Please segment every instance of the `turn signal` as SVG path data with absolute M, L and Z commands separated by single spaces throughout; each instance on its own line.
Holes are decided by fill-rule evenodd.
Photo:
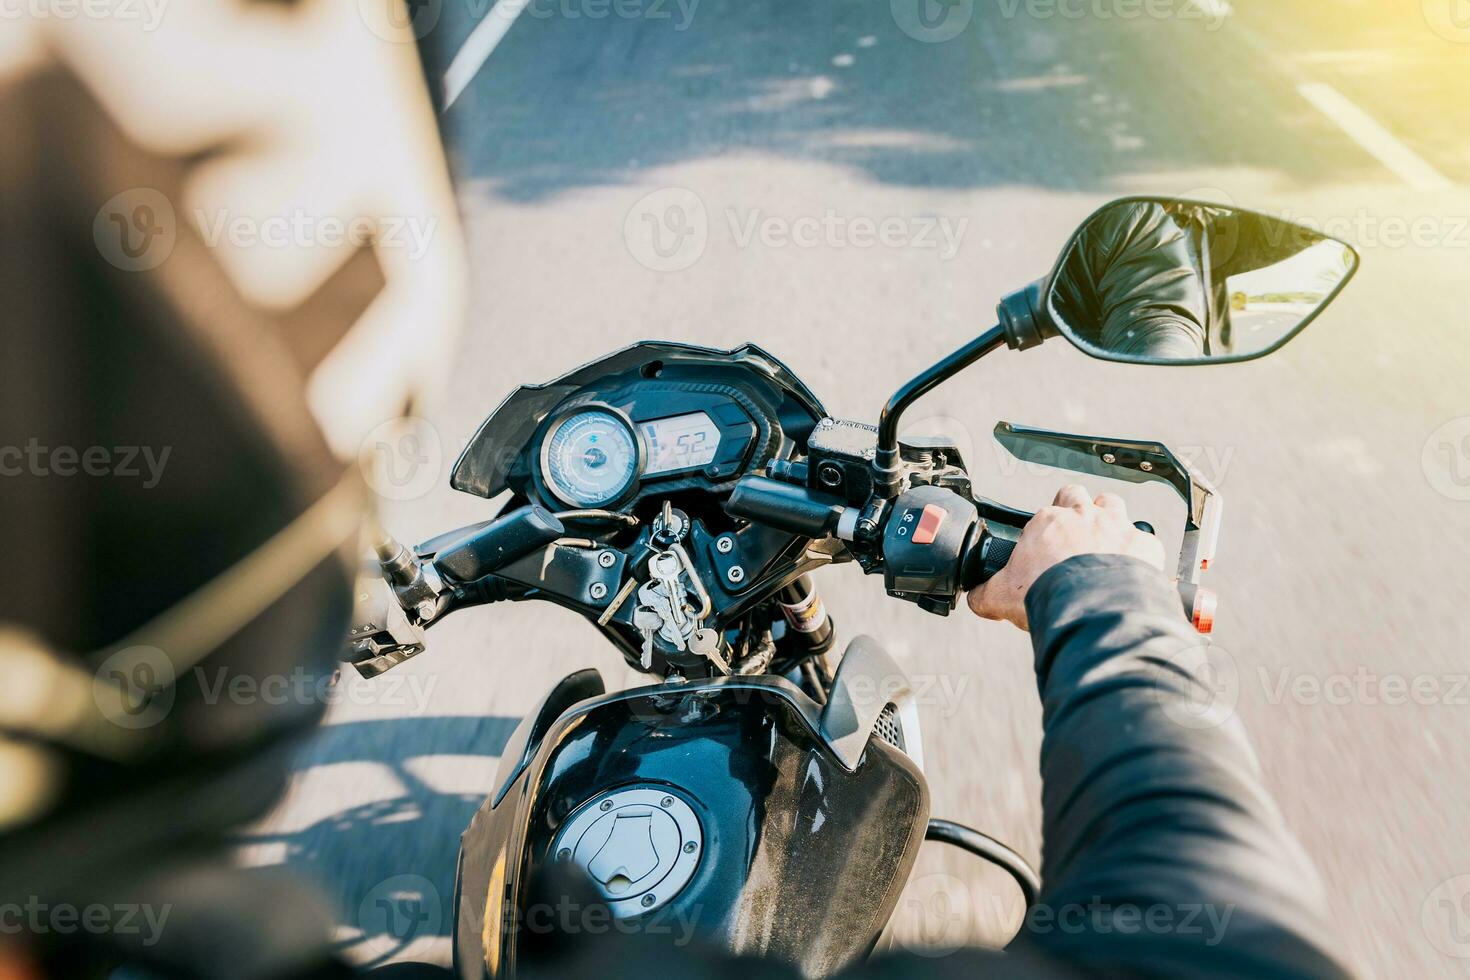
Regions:
M 1211 589 L 1199 588 L 1196 593 L 1191 616 L 1192 623 L 1198 632 L 1202 634 L 1211 634 L 1214 625 L 1217 603 L 1217 596 Z

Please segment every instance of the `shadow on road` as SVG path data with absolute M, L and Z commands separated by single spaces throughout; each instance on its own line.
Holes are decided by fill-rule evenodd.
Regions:
M 338 810 L 296 832 L 248 834 L 239 841 L 244 846 L 285 845 L 283 864 L 322 888 L 348 944 L 375 964 L 406 949 L 412 943 L 425 937 L 451 935 L 455 867 L 460 833 L 484 800 L 485 793 L 451 793 L 437 791 L 415 772 L 412 762 L 440 757 L 498 756 L 520 719 L 490 715 L 486 717 L 425 717 L 344 723 L 322 727 L 302 751 L 294 770 L 307 778 L 316 767 L 363 762 L 383 765 L 404 791 L 394 797 Z
M 1373 163 L 1298 96 L 1271 54 L 1249 44 L 1226 23 L 1215 30 L 1199 20 L 1036 17 L 1025 4 L 961 0 L 954 9 L 971 11 L 963 31 L 943 42 L 925 43 L 899 27 L 905 6 L 933 0 L 794 5 L 776 0 L 722 0 L 632 5 L 642 16 L 570 17 L 577 5 L 533 2 L 445 120 L 460 176 L 486 179 L 503 198 L 531 202 L 572 188 L 629 182 L 641 171 L 698 158 L 747 153 L 770 154 L 850 166 L 885 184 L 959 189 L 1010 184 L 1085 190 L 1111 189 L 1122 176 L 1199 168 L 1253 168 L 1305 185 L 1372 172 Z

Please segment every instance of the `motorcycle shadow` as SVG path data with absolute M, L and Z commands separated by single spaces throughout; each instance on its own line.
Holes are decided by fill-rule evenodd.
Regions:
M 446 958 L 453 924 L 453 893 L 459 836 L 489 793 L 497 758 L 520 719 L 501 716 L 388 719 L 325 725 L 303 746 L 293 767 L 291 788 L 272 815 L 237 838 L 246 862 L 255 866 L 285 865 L 322 891 L 336 922 L 338 949 L 364 969 L 412 952 Z M 446 783 L 464 791 L 436 789 Z M 366 800 L 337 808 L 345 800 Z

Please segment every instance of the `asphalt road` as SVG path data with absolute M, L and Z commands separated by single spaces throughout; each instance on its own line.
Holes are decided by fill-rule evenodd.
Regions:
M 727 347 L 754 340 L 787 361 L 836 415 L 872 421 L 888 391 L 991 324 L 999 296 L 1046 271 L 1071 229 L 1104 199 L 1138 191 L 1207 196 L 1326 225 L 1362 247 L 1363 271 L 1333 309 L 1280 354 L 1233 368 L 1143 369 L 1092 362 L 1059 342 L 1024 354 L 1002 352 L 923 401 L 911 426 L 959 435 L 985 494 L 1022 506 L 1039 506 L 1066 477 L 1009 462 L 987 435 L 997 420 L 1124 437 L 1161 438 L 1191 454 L 1228 500 L 1217 566 L 1219 697 L 1248 722 L 1268 783 L 1319 869 L 1344 956 L 1366 976 L 1457 976 L 1470 970 L 1469 697 L 1465 611 L 1470 591 L 1470 342 L 1467 338 L 1470 150 L 1465 105 L 1470 35 L 1422 4 L 1270 4 L 1214 21 L 1183 2 L 1148 5 L 1166 16 L 1119 16 L 1142 5 L 961 1 L 947 8 L 858 2 L 539 0 L 515 24 L 444 116 L 477 276 L 472 315 L 444 402 L 428 412 L 430 490 L 385 503 L 390 527 L 409 540 L 488 516 L 490 505 L 446 487 L 451 459 L 505 393 L 642 338 L 669 338 Z M 456 836 L 490 785 L 497 753 L 518 717 L 563 673 L 594 664 L 616 685 L 637 678 L 569 612 L 528 604 L 464 614 L 435 629 L 432 647 L 390 687 L 350 684 L 302 763 L 289 795 L 246 850 L 252 863 L 287 863 L 316 877 L 337 905 L 344 945 L 363 962 L 446 957 Z M 1005 625 L 926 616 L 847 567 L 820 580 L 842 634 L 879 636 L 927 687 L 924 742 L 936 813 L 989 830 L 1039 860 L 1039 709 L 1025 636 Z M 930 844 L 895 920 L 901 936 L 1002 944 L 1021 909 L 1010 886 L 972 861 Z M 1323 83 L 1380 124 L 1428 171 L 1406 164 L 1302 94 Z M 416 933 L 399 942 L 373 900 L 396 889 L 421 892 L 431 913 Z M 485 5 L 444 0 L 430 37 L 451 53 L 468 37 Z M 1137 513 L 1177 539 L 1182 507 L 1165 492 L 1117 485 Z

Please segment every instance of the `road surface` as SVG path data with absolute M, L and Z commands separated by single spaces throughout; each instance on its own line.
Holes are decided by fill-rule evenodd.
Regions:
M 447 489 L 448 465 L 479 422 L 516 383 L 541 381 L 638 338 L 668 338 L 728 347 L 753 340 L 785 359 L 837 415 L 869 421 L 900 382 L 991 325 L 997 299 L 1046 271 L 1072 228 L 1102 201 L 1125 193 L 1158 192 L 1232 201 L 1328 227 L 1362 247 L 1364 269 L 1333 310 L 1277 356 L 1236 368 L 1143 369 L 1092 362 L 1059 342 L 1022 354 L 1001 352 L 920 403 L 910 425 L 958 435 L 988 496 L 1037 507 L 1066 477 L 1009 462 L 987 435 L 998 419 L 1079 432 L 1163 439 L 1186 450 L 1223 491 L 1228 507 L 1213 585 L 1223 597 L 1216 646 L 1220 698 L 1248 722 L 1268 782 L 1320 870 L 1343 955 L 1366 976 L 1455 976 L 1470 970 L 1469 699 L 1465 603 L 1470 594 L 1470 288 L 1469 33 L 1433 2 L 1316 4 L 1062 3 L 1002 0 L 783 3 L 778 0 L 541 0 L 474 40 L 488 0 L 428 3 L 435 77 L 469 39 L 480 53 L 458 63 L 458 92 L 444 116 L 476 273 L 472 316 L 422 459 L 434 488 L 384 502 L 391 529 L 413 541 L 489 515 L 488 503 Z M 433 631 L 431 651 L 400 670 L 393 686 L 348 684 L 278 810 L 252 836 L 251 863 L 287 863 L 315 877 L 335 904 L 344 947 L 363 962 L 446 958 L 455 838 L 490 785 L 499 748 L 522 713 L 562 674 L 594 664 L 615 684 L 636 680 L 572 613 L 528 604 L 462 614 Z M 922 718 L 936 814 L 985 828 L 1039 861 L 1039 712 L 1026 637 L 1006 625 L 928 616 L 845 567 L 820 580 L 841 633 L 879 636 L 929 689 Z M 1020 900 L 1003 880 L 967 858 L 929 844 L 895 920 L 901 936 L 1000 944 L 1015 929 Z M 374 897 L 417 888 L 431 915 L 403 942 L 375 910 Z M 1177 536 L 1181 507 L 1164 492 L 1119 485 L 1137 515 Z

